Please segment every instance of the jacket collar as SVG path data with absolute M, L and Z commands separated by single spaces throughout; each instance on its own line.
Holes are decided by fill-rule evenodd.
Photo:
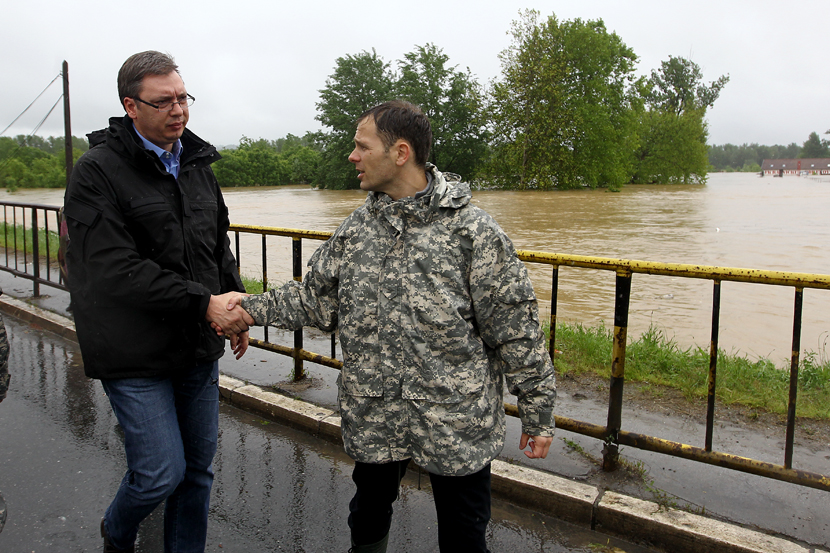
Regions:
M 403 227 L 402 217 L 410 217 L 427 222 L 431 221 L 441 209 L 457 210 L 467 205 L 471 199 L 471 191 L 468 183 L 460 182 L 460 176 L 452 174 L 444 175 L 432 163 L 427 163 L 426 168 L 433 176 L 433 191 L 429 194 L 418 198 L 412 197 L 402 198 L 396 201 L 392 200 L 387 194 L 379 192 L 369 192 L 367 198 L 367 206 L 371 213 L 385 218 L 400 231 Z
M 104 143 L 110 148 L 121 155 L 139 163 L 146 163 L 148 159 L 151 164 L 162 164 L 156 155 L 146 150 L 135 130 L 129 116 L 125 115 L 121 117 L 112 117 L 109 121 L 109 127 L 88 134 L 90 149 Z M 201 166 L 212 163 L 220 159 L 215 147 L 203 140 L 186 127 L 180 140 L 182 145 L 181 164 L 182 169 L 187 163 L 195 163 Z

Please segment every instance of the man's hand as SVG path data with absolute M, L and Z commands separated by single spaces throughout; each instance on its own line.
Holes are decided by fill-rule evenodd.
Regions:
M 247 350 L 249 345 L 249 335 L 247 331 L 237 334 L 229 334 L 230 343 L 234 354 L 237 360 L 243 356 Z
M 549 437 L 531 436 L 525 433 L 522 433 L 520 441 L 520 450 L 524 450 L 529 443 L 530 447 L 530 451 L 523 451 L 528 458 L 540 458 L 544 459 L 547 455 L 553 439 Z
M 235 295 L 229 298 L 227 306 L 227 310 L 233 310 L 237 306 L 241 305 L 242 298 L 250 294 L 243 294 L 245 295 L 239 294 L 241 295 Z
M 250 325 L 254 324 L 254 319 L 244 311 L 238 304 L 242 297 L 248 295 L 237 292 L 231 292 L 221 295 L 211 295 L 210 302 L 205 317 L 211 324 L 218 334 L 240 334 L 247 331 Z M 227 305 L 234 302 L 236 297 L 236 305 L 232 310 L 228 310 Z

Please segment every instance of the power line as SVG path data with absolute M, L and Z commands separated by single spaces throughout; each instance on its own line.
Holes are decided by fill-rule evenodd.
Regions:
M 25 114 L 28 110 L 46 91 L 56 80 L 62 76 L 60 72 L 46 87 L 14 120 L 0 133 L 1 137 L 21 116 Z
M 23 144 L 27 142 L 27 139 L 33 136 L 39 129 L 45 121 L 46 121 L 63 97 L 62 93 L 57 100 L 53 105 L 45 116 L 41 120 L 30 134 L 26 136 L 26 139 L 17 145 L 17 146 L 0 165 L 0 171 L 2 171 L 10 161 L 17 153 L 23 145 Z
M 51 114 L 63 97 L 62 93 L 57 100 L 50 109 L 44 117 L 38 124 L 32 132 L 26 137 L 29 138 L 35 134 L 46 120 Z

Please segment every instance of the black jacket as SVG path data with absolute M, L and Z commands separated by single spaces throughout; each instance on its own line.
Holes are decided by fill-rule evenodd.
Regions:
M 243 290 L 227 234 L 229 225 L 228 212 L 210 164 L 220 158 L 215 149 L 187 129 L 181 139 L 183 148 L 178 180 L 168 173 L 156 154 L 144 148 L 129 118 L 112 118 L 108 129 L 89 134 L 91 149 L 75 164 L 66 193 L 64 210 L 70 237 L 67 253 L 68 275 L 76 327 L 87 376 L 94 378 L 169 376 L 178 370 L 222 357 L 225 340 L 215 335 L 204 318 L 211 294 Z

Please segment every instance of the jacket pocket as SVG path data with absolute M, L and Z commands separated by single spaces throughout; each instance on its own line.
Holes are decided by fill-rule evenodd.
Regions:
M 487 358 L 475 359 L 459 364 L 449 363 L 440 351 L 436 354 L 419 360 L 418 366 L 413 368 L 410 374 L 405 374 L 402 386 L 402 395 L 404 399 L 413 400 L 423 400 L 435 403 L 458 403 L 481 394 L 489 375 L 489 362 Z
M 171 208 L 163 197 L 159 196 L 152 196 L 129 201 L 129 214 L 134 217 L 139 217 L 147 213 L 162 211 L 169 211 Z
M 75 249 L 83 255 L 86 243 L 86 239 L 90 228 L 94 227 L 101 217 L 102 210 L 91 206 L 78 200 L 70 199 L 64 209 L 70 240 L 67 244 L 67 256 L 71 249 Z
M 383 380 L 381 370 L 379 366 L 366 363 L 351 363 L 345 362 L 340 374 L 340 384 L 342 392 L 348 396 L 359 397 L 379 397 L 383 396 Z

